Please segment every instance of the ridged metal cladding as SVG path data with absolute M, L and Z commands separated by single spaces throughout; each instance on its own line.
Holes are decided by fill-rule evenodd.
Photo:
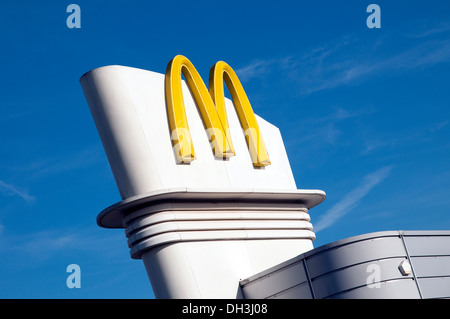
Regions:
M 282 239 L 292 239 L 315 240 L 315 236 L 308 212 L 308 209 L 297 204 L 228 202 L 211 204 L 185 202 L 179 203 L 161 204 L 142 208 L 131 213 L 124 219 L 125 233 L 128 238 L 128 244 L 132 258 L 139 259 L 144 251 L 161 245 L 180 242 L 193 241 L 247 240 Z

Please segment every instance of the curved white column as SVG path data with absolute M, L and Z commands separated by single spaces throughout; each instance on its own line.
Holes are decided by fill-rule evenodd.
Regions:
M 279 128 L 259 117 L 255 117 L 270 159 L 270 166 L 254 167 L 244 131 L 232 102 L 225 98 L 225 106 L 235 155 L 225 160 L 214 156 L 202 118 L 188 87 L 182 82 L 182 90 L 186 116 L 195 151 L 195 160 L 188 164 L 178 164 L 172 144 L 165 93 L 164 74 L 122 66 L 107 66 L 87 72 L 80 81 L 111 167 L 122 200 L 101 212 L 97 217 L 98 226 L 109 228 L 125 228 L 132 258 L 142 258 L 157 298 L 239 298 L 239 281 L 313 248 L 312 243 L 315 237 L 307 210 L 325 200 L 325 192 L 318 190 L 298 190 L 290 166 Z

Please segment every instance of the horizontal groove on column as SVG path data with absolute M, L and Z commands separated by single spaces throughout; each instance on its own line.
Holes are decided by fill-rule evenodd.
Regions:
M 217 221 L 222 220 L 224 221 L 231 220 L 235 221 L 240 220 L 279 220 L 310 221 L 310 215 L 303 211 L 250 211 L 246 210 L 238 211 L 225 211 L 221 210 L 213 211 L 166 211 L 150 214 L 152 215 L 140 217 L 129 222 L 125 230 L 127 237 L 133 232 L 137 231 L 142 228 L 161 223 L 183 221 Z
M 234 240 L 263 240 L 272 239 L 276 240 L 287 239 L 298 239 L 315 240 L 315 236 L 314 232 L 307 230 L 294 230 L 290 229 L 278 230 L 268 230 L 232 230 L 210 231 L 186 231 L 170 232 L 164 233 L 139 241 L 133 245 L 130 250 L 131 257 L 134 259 L 139 259 L 143 251 L 162 245 L 179 242 L 198 241 L 211 241 Z

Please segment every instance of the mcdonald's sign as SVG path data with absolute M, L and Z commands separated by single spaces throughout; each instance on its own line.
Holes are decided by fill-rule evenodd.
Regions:
M 227 63 L 220 61 L 211 67 L 209 77 L 209 90 L 206 86 L 194 66 L 186 57 L 179 55 L 169 61 L 165 76 L 165 92 L 167 111 L 173 145 L 178 163 L 189 163 L 195 160 L 195 154 L 187 119 L 182 90 L 181 74 L 183 74 L 199 110 L 216 158 L 228 158 L 235 155 L 235 150 L 232 142 L 225 104 L 223 81 L 225 81 L 229 91 L 246 139 L 247 144 L 251 157 L 254 166 L 258 167 L 270 165 L 270 161 L 265 144 L 254 113 L 247 96 L 235 72 Z

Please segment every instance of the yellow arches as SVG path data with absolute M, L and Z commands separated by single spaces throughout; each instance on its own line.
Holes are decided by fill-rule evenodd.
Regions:
M 187 120 L 182 91 L 181 73 L 183 74 L 197 104 L 204 123 L 216 157 L 223 158 L 234 156 L 235 152 L 231 138 L 226 111 L 223 82 L 225 82 L 229 90 L 243 130 L 254 166 L 266 166 L 271 164 L 256 118 L 246 94 L 234 70 L 227 63 L 220 61 L 211 67 L 209 77 L 209 91 L 194 66 L 186 57 L 179 55 L 170 61 L 167 67 L 165 79 L 166 104 L 174 149 L 179 163 L 189 163 L 195 159 L 195 154 Z

